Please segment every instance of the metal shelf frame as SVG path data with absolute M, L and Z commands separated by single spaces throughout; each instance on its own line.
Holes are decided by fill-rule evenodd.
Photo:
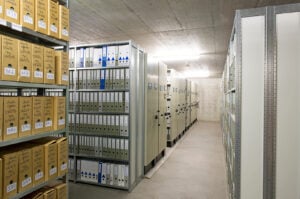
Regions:
M 144 121 L 141 121 L 144 110 L 144 94 L 143 96 L 144 88 L 144 67 L 146 63 L 146 55 L 140 47 L 130 40 L 128 41 L 124 41 L 108 43 L 90 44 L 75 46 L 71 46 L 70 49 L 75 49 L 75 53 L 74 62 L 76 67 L 77 57 L 76 49 L 94 47 L 129 45 L 129 66 L 100 67 L 74 68 L 70 68 L 69 71 L 73 71 L 76 75 L 77 71 L 84 70 L 95 70 L 118 69 L 129 69 L 130 76 L 129 83 L 129 89 L 78 89 L 78 86 L 75 80 L 73 88 L 69 91 L 72 92 L 121 92 L 130 92 L 129 101 L 129 106 L 130 110 L 129 113 L 104 112 L 95 112 L 79 111 L 75 107 L 74 111 L 69 111 L 69 113 L 80 114 L 88 114 L 111 115 L 128 115 L 129 117 L 128 125 L 129 136 L 127 137 L 120 136 L 120 138 L 129 140 L 129 149 L 128 153 L 129 155 L 128 162 L 129 166 L 128 187 L 108 186 L 109 187 L 131 191 L 143 177 L 143 168 L 144 156 L 142 143 L 144 142 L 144 136 L 142 132 L 144 128 Z M 74 160 L 74 168 L 77 169 L 77 159 L 81 157 L 73 153 L 72 157 Z M 74 129 L 71 134 L 80 135 L 84 135 Z M 77 172 L 75 172 L 75 178 L 74 182 L 83 182 L 77 179 Z M 99 157 L 92 157 L 88 156 L 84 158 L 94 159 L 93 158 L 99 159 Z M 73 136 L 73 143 L 75 143 L 76 136 Z M 112 138 L 116 138 L 116 136 L 111 136 Z M 113 162 L 116 160 L 111 160 L 109 161 Z M 78 103 L 73 106 L 78 106 Z M 75 145 L 73 145 L 74 149 L 75 152 Z
M 81 183 L 93 185 L 104 187 L 118 189 L 124 190 L 128 190 L 128 188 L 126 187 L 117 186 L 113 185 L 102 184 L 91 182 L 86 181 L 82 180 L 78 180 L 78 178 L 76 181 Z

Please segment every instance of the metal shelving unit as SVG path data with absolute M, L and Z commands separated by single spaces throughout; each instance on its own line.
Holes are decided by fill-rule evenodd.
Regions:
M 118 112 L 108 111 L 102 111 L 98 109 L 89 111 L 80 111 L 80 98 L 76 102 L 71 99 L 74 109 L 68 112 L 74 116 L 74 120 L 70 121 L 73 127 L 70 133 L 74 139 L 72 144 L 74 153 L 70 157 L 74 163 L 74 182 L 83 183 L 131 191 L 143 177 L 143 139 L 143 131 L 144 97 L 143 93 L 144 85 L 144 68 L 146 57 L 144 51 L 131 41 L 123 41 L 118 42 L 97 44 L 90 44 L 70 47 L 70 64 L 74 64 L 75 67 L 70 66 L 70 71 L 73 84 L 71 86 L 69 91 L 73 93 L 72 96 L 79 93 L 83 95 L 89 95 L 89 93 L 113 93 L 124 93 L 122 103 L 125 109 L 125 103 L 128 103 L 129 109 L 128 113 L 124 111 Z M 110 166 L 128 166 L 128 186 L 120 186 L 110 185 L 102 182 L 96 183 L 83 179 L 77 175 L 77 171 L 85 169 L 81 167 L 81 161 L 93 161 L 90 163 L 108 164 Z M 122 160 L 112 158 L 100 157 L 96 155 L 85 155 L 79 153 L 79 136 L 89 136 L 95 140 L 100 138 L 114 140 L 112 143 L 124 140 L 128 140 L 128 156 L 126 160 Z M 101 117 L 107 117 L 105 122 L 112 122 L 112 124 L 121 126 L 121 119 L 116 122 L 118 117 L 127 117 L 129 121 L 123 123 L 124 126 L 128 125 L 128 136 L 102 134 L 95 132 L 80 132 L 78 127 L 85 122 L 79 120 L 79 115 L 84 115 L 88 116 Z M 80 89 L 78 81 L 84 81 L 87 77 L 80 79 L 79 73 L 83 74 L 93 72 L 105 73 L 110 71 L 117 72 L 124 73 L 122 81 L 124 81 L 124 88 L 106 88 L 106 82 L 104 88 L 94 89 L 90 89 L 87 85 Z M 101 64 L 95 67 L 95 63 L 91 64 L 84 61 L 96 59 L 94 58 L 106 60 L 105 64 L 103 60 Z M 120 66 L 120 53 L 125 53 L 128 58 L 127 63 Z M 105 49 L 105 55 L 99 55 L 95 53 L 94 49 L 100 49 L 103 53 Z M 112 56 L 117 61 L 109 64 L 109 60 Z M 101 76 L 101 80 L 97 79 L 96 81 L 105 82 L 109 81 Z M 121 169 L 118 174 L 123 176 L 126 171 Z M 84 57 L 79 58 L 78 51 L 82 51 Z M 126 102 L 125 92 L 130 94 Z M 82 67 L 77 67 L 80 60 Z M 89 52 L 93 52 L 93 58 L 88 53 Z M 128 87 L 126 87 L 125 81 L 128 81 Z M 94 123 L 99 125 L 99 119 Z M 90 67 L 83 67 L 88 63 Z M 111 49 L 114 55 L 110 55 Z M 112 144 L 111 150 L 116 150 L 112 148 L 114 144 Z M 121 48 L 126 48 L 123 52 Z M 122 144 L 118 145 L 121 149 Z M 114 81 L 116 81 L 114 72 Z M 118 51 L 114 51 L 117 47 Z M 71 53 L 74 53 L 72 58 Z M 101 102 L 99 98 L 96 99 Z M 111 120 L 112 117 L 116 119 Z M 101 171 L 105 173 L 107 171 Z
M 37 90 L 35 91 L 38 96 L 46 96 L 46 90 L 53 90 L 60 91 L 66 98 L 66 121 L 65 119 L 66 128 L 61 130 L 55 130 L 44 132 L 39 134 L 31 135 L 26 137 L 22 137 L 5 141 L 0 141 L 0 148 L 9 146 L 23 143 L 45 137 L 52 136 L 58 136 L 62 135 L 68 138 L 68 114 L 67 116 L 68 108 L 68 86 L 60 85 L 37 83 L 18 82 L 12 81 L 6 81 L 0 80 L 0 87 L 1 91 L 6 90 L 12 93 L 12 90 L 16 90 L 16 96 L 22 96 L 22 91 L 30 89 Z M 47 35 L 31 30 L 18 24 L 12 23 L 0 18 L 0 34 L 8 36 L 17 39 L 30 42 L 30 43 L 39 44 L 53 48 L 59 46 L 65 51 L 68 51 L 69 47 L 69 42 L 51 37 Z M 56 179 L 47 181 L 40 184 L 36 185 L 9 198 L 14 199 L 18 199 L 23 197 L 45 186 L 54 181 L 61 180 L 67 183 L 68 181 L 68 175 L 66 175 L 57 177 Z M 59 0 L 59 4 L 64 5 L 68 8 L 68 0 Z

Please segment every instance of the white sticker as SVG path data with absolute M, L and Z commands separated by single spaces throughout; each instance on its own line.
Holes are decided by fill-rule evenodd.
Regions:
M 31 125 L 29 124 L 25 124 L 21 126 L 21 131 L 23 132 L 31 130 Z
M 65 119 L 60 119 L 58 123 L 60 125 L 64 125 L 65 123 Z
M 43 72 L 37 71 L 34 72 L 34 77 L 37 78 L 43 78 Z
M 69 36 L 69 34 L 67 30 L 66 29 L 62 29 L 62 35 L 67 36 Z
M 6 75 L 10 75 L 14 76 L 16 74 L 16 70 L 13 68 L 6 67 L 4 71 L 5 76 Z
M 8 193 L 16 189 L 17 187 L 16 181 L 15 183 L 13 183 L 7 186 L 7 193 Z
M 62 75 L 62 81 L 68 81 L 69 78 L 68 75 Z
M 47 73 L 47 79 L 53 80 L 54 78 L 54 74 L 52 73 Z
M 27 70 L 22 69 L 20 72 L 21 77 L 30 77 L 30 72 L 31 71 Z
M 7 9 L 6 11 L 6 15 L 11 18 L 16 19 L 17 19 L 17 14 L 14 10 L 10 9 Z
M 32 183 L 32 181 L 31 177 L 27 178 L 26 179 L 22 181 L 22 187 L 24 187 Z
M 67 168 L 67 163 L 63 164 L 61 166 L 61 171 L 68 169 Z
M 46 29 L 46 24 L 43 20 L 39 20 L 38 23 L 38 27 L 44 29 Z
M 35 179 L 36 181 L 40 179 L 44 176 L 43 173 L 44 172 L 40 172 L 36 174 L 35 175 Z
M 57 168 L 55 167 L 51 169 L 50 170 L 49 172 L 50 176 L 56 173 L 57 172 Z
M 32 24 L 33 24 L 33 18 L 32 17 L 28 15 L 24 15 L 23 19 L 25 23 Z
M 18 24 L 12 23 L 12 24 L 11 28 L 18 31 L 22 32 L 22 26 Z
M 6 20 L 2 19 L 0 19 L 0 24 L 6 26 L 7 26 L 7 24 Z
M 45 123 L 45 127 L 51 127 L 52 125 L 52 120 L 47 121 Z
M 7 135 L 9 135 L 17 133 L 17 127 L 11 127 L 7 128 Z
M 35 129 L 38 129 L 43 128 L 43 122 L 36 122 L 35 125 Z
M 50 28 L 51 31 L 57 33 L 57 27 L 55 25 L 51 25 Z

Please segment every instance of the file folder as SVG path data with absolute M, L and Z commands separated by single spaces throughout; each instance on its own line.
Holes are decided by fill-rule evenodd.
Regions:
M 129 69 L 125 69 L 125 89 L 129 89 L 129 84 L 130 74 L 130 70 Z
M 116 164 L 114 164 L 113 169 L 114 173 L 113 171 L 113 184 L 114 186 L 118 186 L 118 174 L 119 176 L 118 171 L 118 165 Z
M 102 49 L 102 67 L 106 67 L 107 63 L 107 46 L 103 46 Z
M 129 105 L 129 99 L 130 101 L 129 97 L 130 99 L 129 94 L 129 92 L 125 92 L 125 113 L 129 113 L 130 110 L 128 109 L 130 108 Z
M 107 173 L 106 175 L 107 171 L 107 163 L 102 163 L 102 167 L 101 176 L 102 174 L 101 180 L 101 184 L 107 184 L 106 180 L 107 178 Z
M 106 72 L 108 71 L 104 70 L 100 70 L 100 89 L 105 89 L 106 87 L 106 78 L 105 80 L 106 76 Z
M 94 48 L 93 57 L 93 67 L 101 67 L 102 65 L 102 48 Z
M 102 162 L 99 162 L 98 169 L 98 183 L 101 184 L 102 184 L 102 164 L 103 166 Z

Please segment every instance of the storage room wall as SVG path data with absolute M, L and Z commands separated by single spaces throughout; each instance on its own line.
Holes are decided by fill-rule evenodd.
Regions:
M 196 81 L 198 85 L 198 96 L 199 106 L 198 110 L 197 119 L 200 121 L 220 121 L 221 96 L 221 88 L 220 90 L 221 79 L 219 78 L 209 78 L 207 79 L 201 79 Z

